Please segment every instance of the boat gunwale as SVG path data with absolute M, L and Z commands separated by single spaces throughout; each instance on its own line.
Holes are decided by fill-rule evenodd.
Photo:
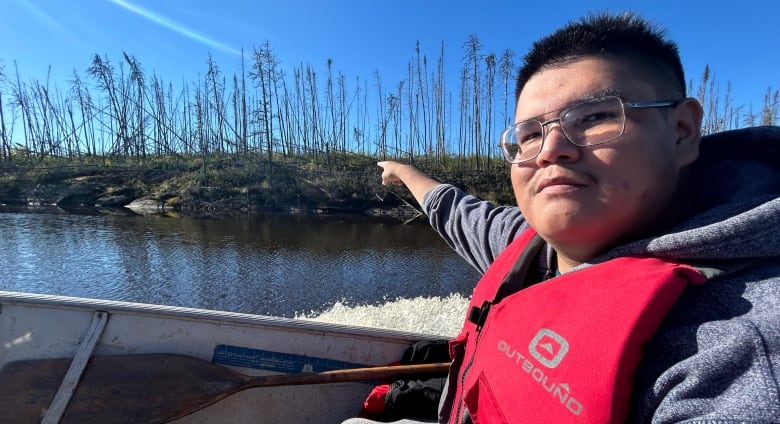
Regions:
M 374 339 L 378 338 L 402 341 L 433 340 L 442 338 L 435 335 L 372 327 L 367 327 L 317 321 L 306 319 L 277 317 L 264 315 L 166 305 L 45 294 L 7 291 L 0 290 L 0 315 L 2 315 L 2 305 L 11 304 L 35 307 L 80 310 L 103 311 L 113 314 L 138 314 L 193 321 L 206 321 L 217 324 L 237 325 L 268 328 L 278 330 L 320 334 L 324 333 L 339 334 L 354 337 Z

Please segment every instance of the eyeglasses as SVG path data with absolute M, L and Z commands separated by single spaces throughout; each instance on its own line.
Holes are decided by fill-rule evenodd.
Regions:
M 682 100 L 676 100 L 641 102 L 624 102 L 617 96 L 608 96 L 578 103 L 563 110 L 557 118 L 543 122 L 534 119 L 519 122 L 508 127 L 502 132 L 499 144 L 504 157 L 509 163 L 522 163 L 536 158 L 542 150 L 543 146 L 550 124 L 557 122 L 568 141 L 577 146 L 583 147 L 603 144 L 619 138 L 624 132 L 625 126 L 625 107 L 636 108 L 676 107 Z

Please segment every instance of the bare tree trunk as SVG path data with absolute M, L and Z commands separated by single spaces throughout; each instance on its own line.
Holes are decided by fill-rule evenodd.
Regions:
M 131 139 L 133 140 L 134 150 L 137 156 L 142 159 L 146 157 L 146 148 L 145 113 L 143 104 L 145 89 L 145 84 L 143 71 L 136 58 L 129 56 L 123 52 L 124 57 L 130 68 L 130 82 L 135 84 L 136 91 L 135 96 L 135 100 L 133 106 L 136 118 L 135 121 L 135 127 L 132 131 Z
M 332 76 L 332 59 L 328 57 L 327 62 L 326 98 L 326 106 L 330 114 L 330 119 L 327 125 L 330 131 L 326 131 L 329 135 L 327 144 L 335 148 L 337 147 L 337 137 L 336 130 L 337 126 L 333 85 Z
M 72 104 L 68 103 L 67 106 L 67 110 L 69 122 L 71 129 L 71 134 L 77 134 L 78 132 L 75 121 Z M 82 157 L 80 149 L 80 144 L 77 139 L 73 144 L 73 146 L 68 146 L 69 150 L 73 149 L 73 151 L 69 151 L 69 157 L 73 157 L 74 154 L 80 163 Z
M 414 65 L 411 61 L 407 67 L 407 79 L 408 81 L 406 93 L 407 115 L 408 124 L 407 133 L 407 142 L 406 151 L 410 157 L 414 155 L 416 151 L 415 146 L 415 141 L 418 137 L 417 124 L 417 112 L 415 100 L 415 85 L 416 81 L 414 78 Z M 399 88 L 399 96 L 402 94 Z
M 377 144 L 377 155 L 383 159 L 387 159 L 387 130 L 390 119 L 390 114 L 385 112 L 385 105 L 384 94 L 382 89 L 381 78 L 379 72 L 375 70 L 375 75 L 377 80 L 378 100 L 378 107 L 377 116 L 381 119 Z
M 123 90 L 119 92 L 115 81 L 114 70 L 107 58 L 103 59 L 98 55 L 94 55 L 92 65 L 87 72 L 96 79 L 99 87 L 108 97 L 110 110 L 107 117 L 110 127 L 113 128 L 113 122 L 117 125 L 114 143 L 110 151 L 116 153 L 120 153 L 126 157 L 130 155 L 131 151 L 131 139 L 129 133 L 129 119 L 126 106 L 127 98 L 126 94 Z M 120 74 L 120 84 L 122 81 Z
M 445 103 L 445 83 L 444 60 L 444 44 L 442 41 L 440 56 L 437 65 L 437 73 L 435 87 L 435 111 L 436 153 L 439 160 L 443 162 L 447 153 L 446 144 L 446 130 Z
M 92 112 L 93 106 L 87 88 L 82 85 L 81 80 L 74 68 L 73 74 L 72 90 L 76 95 L 79 106 L 79 111 L 81 119 L 81 128 L 87 155 L 96 155 L 95 147 L 94 125 Z
M 278 68 L 278 63 L 275 58 L 272 51 L 268 45 L 267 49 L 266 62 L 267 69 L 268 68 L 270 95 L 274 108 L 274 112 L 271 118 L 271 125 L 270 130 L 272 135 L 271 139 L 275 149 L 280 149 L 283 155 L 287 156 L 288 152 L 286 142 L 288 125 L 282 114 L 284 110 L 284 103 L 282 97 L 279 92 L 279 87 L 283 82 L 284 75 Z M 274 144 L 274 139 L 278 140 L 279 144 Z M 278 132 L 278 137 L 273 136 Z
M 196 86 L 196 90 L 194 94 L 195 98 L 193 104 L 195 111 L 195 138 L 198 143 L 198 148 L 197 152 L 204 156 L 209 153 L 209 145 L 206 139 L 207 138 L 206 131 L 207 131 L 205 122 L 206 116 L 203 106 L 200 83 L 198 82 Z
M 368 83 L 367 79 L 363 79 L 363 85 L 361 106 L 359 109 L 358 130 L 360 138 L 359 152 L 362 154 L 368 154 L 367 145 L 366 141 L 372 139 L 372 135 L 369 124 L 368 111 Z M 356 79 L 360 80 L 357 76 Z
M 0 162 L 9 161 L 11 160 L 11 153 L 10 144 L 7 135 L 3 105 L 2 91 L 0 91 Z
M 471 131 L 471 115 L 468 108 L 469 102 L 469 94 L 467 82 L 467 70 L 465 67 L 461 72 L 460 108 L 459 115 L 460 115 L 459 124 L 458 149 L 458 155 L 462 157 L 466 156 L 466 145 L 471 139 L 473 133 Z
M 296 127 L 296 135 L 302 144 L 302 148 L 304 152 L 308 152 L 310 148 L 310 134 L 309 129 L 310 119 L 308 107 L 308 103 L 306 100 L 306 92 L 305 83 L 303 75 L 304 69 L 300 68 L 294 71 L 295 89 L 295 109 L 299 115 L 298 124 Z
M 491 53 L 485 57 L 486 70 L 485 68 L 484 95 L 484 103 L 485 111 L 484 115 L 485 123 L 484 127 L 485 129 L 483 140 L 485 140 L 485 144 L 493 140 L 493 120 L 494 114 L 493 110 L 494 100 L 494 94 L 496 67 L 496 58 L 495 54 Z M 485 155 L 485 159 L 484 163 L 489 164 L 491 163 L 490 158 L 491 146 L 486 144 Z
M 240 89 L 237 75 L 233 73 L 233 90 L 231 98 L 233 125 L 234 132 L 233 133 L 233 137 L 235 137 L 236 152 L 245 155 L 246 153 L 241 135 L 241 128 L 239 104 Z
M 152 86 L 154 98 L 153 109 L 151 113 L 154 121 L 154 144 L 152 149 L 155 155 L 161 155 L 165 152 L 169 152 L 170 137 L 174 129 L 168 128 L 166 124 L 168 120 L 166 106 L 166 97 L 162 82 L 156 75 L 153 75 L 152 82 Z
M 307 65 L 307 71 L 306 78 L 308 86 L 311 122 L 311 132 L 312 142 L 311 147 L 316 150 L 324 150 L 325 142 L 322 122 L 320 120 L 321 113 L 317 94 L 316 73 L 310 65 Z
M 183 112 L 181 118 L 182 131 L 183 137 L 182 144 L 182 148 L 185 154 L 193 154 L 194 150 L 192 146 L 193 132 L 192 120 L 193 116 L 191 109 L 192 107 L 190 103 L 189 88 L 188 84 L 183 83 L 183 97 L 182 108 Z
M 281 80 L 282 90 L 282 104 L 280 110 L 283 110 L 282 124 L 279 126 L 285 129 L 284 130 L 280 130 L 282 143 L 285 145 L 285 150 L 290 154 L 294 154 L 296 149 L 297 131 L 297 119 L 295 119 L 293 101 L 289 93 L 286 81 L 283 77 Z
M 347 92 L 345 76 L 339 72 L 338 77 L 339 101 L 338 120 L 338 139 L 341 140 L 341 150 L 345 152 L 345 155 L 348 148 L 347 135 L 347 126 L 348 116 L 351 108 L 347 103 Z
M 60 155 L 60 142 L 61 138 L 58 130 L 60 127 L 60 122 L 55 106 L 53 105 L 47 88 L 36 81 L 35 84 L 34 98 L 38 104 L 37 108 L 39 112 L 38 117 L 39 121 L 42 122 L 42 128 L 41 137 L 39 140 L 39 151 L 41 160 L 47 155 Z
M 394 149 L 396 156 L 403 152 L 402 143 L 402 132 L 401 107 L 403 96 L 404 81 L 400 81 L 398 84 L 397 93 L 395 97 L 391 96 L 390 100 L 394 100 L 391 110 L 393 112 L 394 130 Z
M 430 90 L 428 76 L 427 58 L 424 54 L 422 57 L 422 66 L 420 66 L 420 56 L 418 47 L 418 65 L 417 69 L 418 73 L 417 77 L 418 79 L 418 101 L 420 105 L 422 125 L 422 142 L 421 149 L 427 154 L 431 154 L 433 150 L 432 124 L 429 110 L 430 102 Z
M 31 109 L 30 108 L 28 97 L 24 91 L 24 87 L 21 82 L 17 64 L 18 63 L 14 62 L 16 77 L 16 84 L 13 88 L 13 94 L 15 103 L 21 110 L 23 134 L 24 136 L 24 153 L 28 158 L 35 149 L 35 141 L 34 122 Z
M 514 120 L 515 96 L 510 90 L 510 86 L 509 84 L 515 80 L 515 66 L 513 58 L 514 54 L 510 49 L 505 49 L 502 55 L 499 64 L 500 73 L 503 85 L 503 113 L 502 126 L 505 127 L 509 126 Z
M 267 41 L 261 49 L 255 49 L 255 62 L 253 66 L 255 70 L 252 76 L 257 80 L 261 90 L 261 96 L 260 103 L 261 109 L 258 114 L 259 122 L 263 129 L 263 135 L 265 139 L 268 164 L 269 176 L 272 168 L 273 154 L 273 120 L 272 77 L 274 69 L 274 62 L 268 41 Z
M 481 170 L 481 157 L 483 153 L 480 103 L 482 99 L 480 76 L 480 62 L 479 58 L 480 44 L 477 35 L 471 35 L 468 40 L 466 45 L 467 49 L 467 66 L 469 66 L 471 90 L 472 88 L 471 116 L 473 119 L 473 145 L 477 170 Z
M 242 47 L 241 72 L 241 145 L 246 155 L 249 151 L 248 136 L 248 117 L 246 89 L 246 74 L 243 49 Z

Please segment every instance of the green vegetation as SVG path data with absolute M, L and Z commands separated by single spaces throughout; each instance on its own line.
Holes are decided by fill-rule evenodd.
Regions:
M 149 199 L 157 201 L 180 214 L 198 217 L 234 217 L 260 213 L 340 213 L 363 214 L 378 210 L 397 214 L 410 213 L 399 209 L 415 201 L 406 190 L 380 186 L 380 169 L 376 165 L 376 159 L 345 152 L 322 156 L 279 156 L 268 162 L 265 156 L 210 155 L 206 157 L 177 155 L 153 157 L 142 162 L 126 159 L 84 158 L 77 164 L 72 159 L 49 157 L 41 161 L 20 160 L 12 164 L 0 165 L 0 204 L 19 205 L 31 203 L 56 204 L 62 207 L 122 206 L 135 199 Z M 420 156 L 415 165 L 445 180 L 459 185 L 473 194 L 500 204 L 512 203 L 506 164 L 498 159 L 493 160 L 489 172 L 475 172 L 470 169 L 473 158 L 451 160 L 444 166 Z

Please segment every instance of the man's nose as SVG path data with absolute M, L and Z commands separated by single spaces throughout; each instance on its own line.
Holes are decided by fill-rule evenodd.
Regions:
M 558 123 L 550 123 L 546 130 L 545 139 L 543 143 L 542 149 L 536 159 L 537 163 L 542 166 L 560 161 L 569 161 L 578 160 L 580 153 L 580 148 L 569 141 L 569 140 Z

